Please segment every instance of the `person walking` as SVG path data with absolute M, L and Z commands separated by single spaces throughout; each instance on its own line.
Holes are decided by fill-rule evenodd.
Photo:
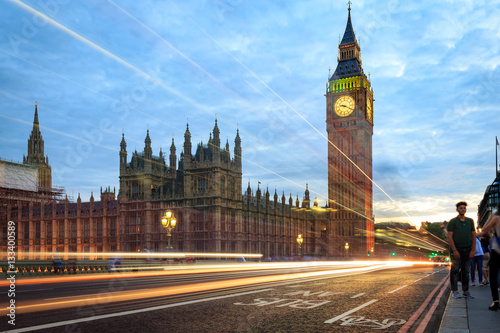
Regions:
M 476 269 L 477 267 L 478 279 L 478 286 L 482 286 L 483 277 L 483 273 L 482 269 L 483 263 L 484 251 L 481 244 L 479 237 L 476 237 L 475 246 L 475 253 L 473 258 L 471 259 L 470 268 L 471 286 L 475 286 L 476 284 L 475 283 Z
M 488 279 L 489 277 L 489 264 L 490 252 L 489 248 L 490 240 L 490 232 L 486 232 L 481 238 L 480 236 L 480 241 L 484 252 L 483 261 L 483 278 L 482 285 L 488 285 L 489 283 Z
M 500 200 L 498 200 L 496 210 L 496 212 L 492 215 L 490 217 L 483 227 L 482 231 L 478 234 L 481 236 L 485 235 L 487 233 L 491 230 L 493 230 L 493 237 L 491 244 L 489 264 L 490 286 L 491 294 L 493 299 L 493 303 L 489 306 L 489 310 L 496 311 L 499 309 L 498 275 L 500 266 L 500 239 L 499 241 L 500 233 Z
M 451 260 L 450 282 L 453 298 L 474 298 L 468 290 L 469 286 L 469 277 L 470 259 L 474 257 L 475 253 L 476 234 L 473 219 L 464 216 L 467 210 L 467 204 L 465 201 L 461 201 L 456 204 L 456 209 L 458 213 L 457 217 L 450 220 L 447 226 L 448 242 L 450 246 Z M 458 291 L 458 280 L 462 281 L 462 295 Z M 460 278 L 457 273 L 460 268 Z

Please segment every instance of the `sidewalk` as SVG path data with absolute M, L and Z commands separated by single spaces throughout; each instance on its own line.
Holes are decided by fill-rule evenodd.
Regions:
M 492 299 L 489 285 L 485 286 L 479 286 L 469 287 L 469 291 L 476 298 L 472 299 L 456 299 L 452 298 L 451 291 L 442 320 L 439 333 L 496 333 L 500 332 L 500 311 L 491 311 L 487 309 L 492 304 Z

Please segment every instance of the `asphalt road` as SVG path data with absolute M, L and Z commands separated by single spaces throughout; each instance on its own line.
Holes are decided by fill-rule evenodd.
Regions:
M 29 311 L 18 310 L 15 328 L 7 324 L 6 320 L 0 321 L 0 330 L 51 332 L 273 332 L 369 332 L 377 331 L 392 332 L 437 332 L 449 292 L 446 286 L 447 267 L 407 267 L 360 273 L 356 271 L 346 271 L 341 274 L 314 275 L 300 274 L 314 270 L 309 268 L 278 270 L 212 273 L 143 277 L 21 285 L 17 287 L 16 304 L 53 304 L 54 309 L 46 310 L 48 306 L 34 307 Z M 273 275 L 270 280 L 264 278 Z M 337 273 L 343 270 L 336 268 Z

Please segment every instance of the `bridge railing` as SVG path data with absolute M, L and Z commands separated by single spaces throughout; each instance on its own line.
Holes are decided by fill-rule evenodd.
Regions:
M 175 260 L 154 261 L 136 260 L 129 260 L 123 261 L 119 264 L 115 262 L 111 266 L 108 261 L 103 260 L 73 261 L 69 260 L 61 261 L 60 266 L 49 260 L 39 260 L 35 261 L 16 261 L 14 266 L 17 277 L 41 276 L 56 275 L 87 274 L 95 274 L 113 272 L 133 272 L 142 271 L 163 270 L 167 265 L 176 264 L 182 264 L 187 261 Z M 0 261 L 0 276 L 7 276 L 10 271 L 8 261 Z

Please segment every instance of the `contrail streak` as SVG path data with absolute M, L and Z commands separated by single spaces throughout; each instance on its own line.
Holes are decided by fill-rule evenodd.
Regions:
M 85 38 L 52 19 L 40 12 L 18 0 L 10 0 L 25 10 L 33 14 L 41 17 L 54 26 L 73 37 L 80 41 L 105 55 L 146 78 L 150 79 L 157 83 L 161 86 L 166 90 L 198 108 L 202 110 L 209 111 L 210 110 L 191 99 L 174 89 L 170 87 L 160 80 L 143 71 L 119 57 L 94 43 Z
M 188 18 L 192 24 L 196 26 L 199 29 L 215 43 L 225 52 L 246 70 L 256 79 L 262 84 L 270 91 L 288 107 L 322 137 L 331 145 L 336 149 L 351 163 L 371 182 L 383 193 L 403 212 L 409 217 L 410 216 L 401 206 L 370 177 L 353 161 L 339 148 L 334 144 L 329 139 L 294 108 L 269 86 L 256 74 L 245 65 L 213 37 L 195 22 L 189 18 Z M 174 5 L 177 8 L 182 11 L 180 8 Z

